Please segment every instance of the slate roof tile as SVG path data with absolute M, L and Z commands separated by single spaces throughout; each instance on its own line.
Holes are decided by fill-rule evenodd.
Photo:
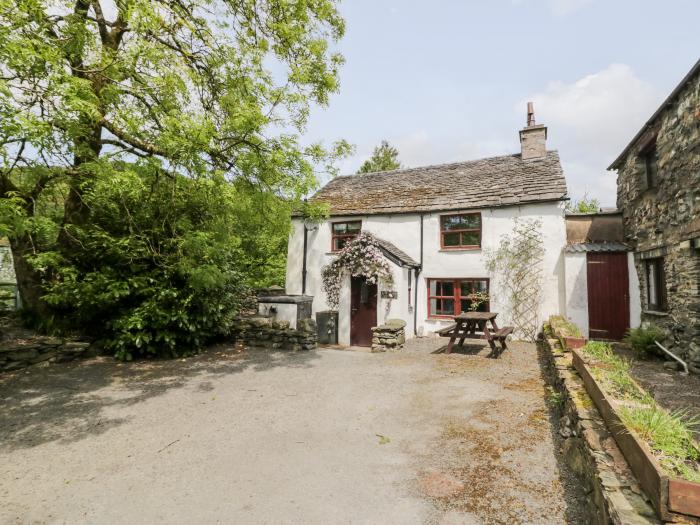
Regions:
M 332 180 L 311 198 L 311 202 L 324 202 L 330 205 L 332 215 L 360 215 L 452 210 L 522 204 L 567 199 L 567 189 L 558 153 L 550 150 L 545 157 L 523 161 L 519 154 L 487 158 L 464 162 L 374 173 L 340 176 Z

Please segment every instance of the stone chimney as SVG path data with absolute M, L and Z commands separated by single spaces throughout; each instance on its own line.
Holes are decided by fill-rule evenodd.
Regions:
M 546 156 L 546 149 L 547 127 L 543 125 L 537 125 L 535 121 L 533 103 L 528 101 L 527 108 L 527 126 L 519 131 L 521 146 L 521 159 L 526 160 L 540 158 Z

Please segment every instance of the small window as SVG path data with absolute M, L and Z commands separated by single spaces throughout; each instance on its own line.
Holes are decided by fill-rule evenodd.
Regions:
M 457 315 L 462 312 L 473 311 L 489 311 L 489 306 L 488 298 L 485 302 L 482 295 L 480 302 L 477 293 L 488 294 L 489 284 L 489 279 L 468 279 L 428 279 L 428 309 L 429 317 L 444 317 Z
M 642 157 L 644 164 L 644 169 L 647 189 L 658 187 L 658 154 L 655 144 L 642 152 Z
M 647 308 L 653 311 L 666 311 L 667 307 L 666 288 L 664 266 L 662 258 L 656 258 L 645 261 L 646 290 Z
M 441 229 L 441 247 L 445 249 L 475 249 L 481 247 L 481 215 L 478 213 L 464 214 L 445 215 L 440 217 Z
M 338 222 L 332 223 L 332 251 L 338 251 L 342 250 L 346 243 L 351 240 L 359 234 L 361 230 L 361 221 L 350 221 L 348 222 Z

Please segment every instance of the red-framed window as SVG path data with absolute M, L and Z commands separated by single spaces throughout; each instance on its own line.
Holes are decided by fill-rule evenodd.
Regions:
M 428 317 L 449 317 L 471 310 L 470 306 L 478 298 L 474 295 L 478 292 L 489 294 L 489 279 L 464 278 L 460 279 L 439 279 L 427 279 L 428 291 Z M 486 300 L 477 306 L 476 311 L 489 311 L 489 301 Z
M 464 214 L 453 214 L 440 216 L 440 230 L 441 248 L 446 249 L 477 249 L 481 247 L 482 222 L 480 213 L 468 213 Z
M 346 221 L 344 222 L 336 222 L 332 223 L 332 244 L 331 251 L 335 252 L 342 250 L 346 243 L 358 235 L 361 231 L 362 221 Z

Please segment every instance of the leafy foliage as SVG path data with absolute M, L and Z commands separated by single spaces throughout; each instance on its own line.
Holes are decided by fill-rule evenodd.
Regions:
M 393 284 L 393 278 L 388 261 L 383 256 L 374 237 L 369 232 L 361 232 L 357 237 L 346 243 L 333 261 L 322 269 L 323 286 L 329 308 L 337 311 L 343 276 L 349 273 L 352 277 L 363 277 L 370 283 L 376 284 L 380 281 L 388 285 Z
M 571 212 L 578 213 L 596 213 L 600 211 L 600 201 L 595 198 L 590 198 L 586 192 L 583 197 L 579 200 L 568 201 L 566 205 L 566 210 Z
M 369 159 L 364 162 L 358 171 L 358 173 L 369 173 L 399 169 L 402 167 L 398 159 L 399 151 L 391 145 L 385 140 L 380 143 L 380 145 L 374 148 L 372 155 Z
M 656 349 L 655 341 L 663 341 L 666 337 L 666 332 L 655 325 L 651 324 L 645 327 L 643 326 L 629 330 L 624 340 L 635 351 L 642 357 L 647 357 L 656 353 Z
M 142 172 L 128 165 L 121 170 L 114 170 L 95 180 L 83 197 L 90 210 L 89 220 L 84 226 L 70 228 L 74 241 L 83 248 L 65 255 L 57 250 L 41 252 L 31 261 L 41 269 L 46 281 L 46 298 L 66 328 L 75 328 L 99 338 L 120 358 L 129 359 L 137 355 L 183 355 L 195 351 L 209 339 L 228 332 L 245 296 L 246 286 L 250 282 L 242 270 L 246 260 L 241 254 L 242 238 L 237 234 L 241 229 L 236 199 L 237 189 L 220 178 L 193 180 L 182 176 L 171 178 L 157 172 Z
M 60 318 L 77 330 L 103 331 L 108 345 L 122 356 L 161 353 L 172 355 L 190 351 L 226 328 L 250 286 L 282 283 L 290 210 L 317 185 L 316 169 L 334 172 L 334 160 L 350 151 L 347 143 L 302 145 L 299 135 L 305 129 L 312 104 L 324 105 L 338 86 L 338 70 L 344 59 L 331 48 L 345 31 L 334 0 L 160 0 L 0 0 L 0 232 L 7 235 L 21 264 L 16 267 L 19 288 L 26 307 L 41 314 L 45 323 Z

